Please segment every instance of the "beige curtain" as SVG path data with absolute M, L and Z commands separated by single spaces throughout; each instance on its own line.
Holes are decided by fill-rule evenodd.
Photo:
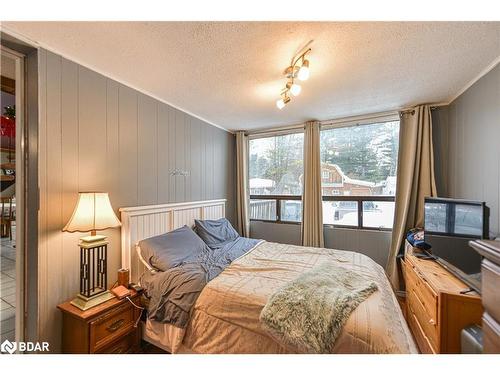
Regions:
M 241 236 L 246 237 L 250 236 L 248 209 L 249 204 L 248 183 L 248 138 L 244 131 L 238 131 L 236 134 L 236 138 L 237 184 L 237 218 L 236 222 L 238 231 Z
M 394 289 L 399 290 L 398 266 L 396 257 L 401 247 L 407 231 L 411 228 L 423 226 L 424 198 L 430 196 L 436 196 L 436 190 L 434 170 L 434 162 L 432 140 L 432 125 L 431 110 L 428 104 L 416 107 L 410 111 L 401 112 L 400 134 L 396 194 L 395 211 L 391 245 L 386 271 Z
M 322 200 L 321 181 L 320 142 L 320 124 L 316 121 L 306 122 L 304 137 L 304 182 L 302 202 L 303 206 L 301 233 L 303 246 L 324 247 L 323 228 Z

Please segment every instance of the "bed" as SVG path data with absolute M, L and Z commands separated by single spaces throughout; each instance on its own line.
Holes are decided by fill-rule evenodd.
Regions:
M 416 347 L 406 324 L 398 303 L 382 268 L 369 258 L 359 253 L 329 249 L 323 249 L 289 245 L 260 241 L 247 252 L 235 260 L 204 287 L 191 310 L 190 317 L 184 330 L 173 325 L 149 319 L 143 324 L 143 339 L 172 353 L 298 353 L 297 348 L 285 345 L 272 337 L 262 326 L 259 316 L 269 297 L 286 283 L 321 263 L 326 261 L 338 263 L 349 269 L 366 275 L 377 284 L 378 290 L 358 306 L 349 317 L 331 352 L 336 353 L 417 353 Z M 144 239 L 172 231 L 185 225 L 192 226 L 195 219 L 217 219 L 225 216 L 225 200 L 207 201 L 137 207 L 122 208 L 122 267 L 130 269 L 131 282 L 137 282 L 142 274 L 148 271 L 138 256 L 137 243 Z

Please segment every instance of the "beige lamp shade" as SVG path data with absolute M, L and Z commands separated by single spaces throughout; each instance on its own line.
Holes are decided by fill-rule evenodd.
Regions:
M 78 201 L 74 211 L 69 221 L 63 229 L 63 231 L 72 232 L 86 232 L 99 230 L 103 230 L 108 228 L 121 226 L 121 224 L 114 212 L 110 203 L 108 193 L 94 192 L 81 192 L 79 195 Z

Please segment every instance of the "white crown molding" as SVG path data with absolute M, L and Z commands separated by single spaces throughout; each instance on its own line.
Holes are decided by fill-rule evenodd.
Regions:
M 466 85 L 447 101 L 447 105 L 449 105 L 478 81 L 484 76 L 496 67 L 500 62 L 500 56 L 499 56 L 495 59 L 484 69 L 474 78 L 467 83 Z
M 45 44 L 45 43 L 36 41 L 5 26 L 1 25 L 0 27 L 0 31 L 4 32 L 9 35 L 31 45 L 35 48 L 39 49 L 41 48 L 49 51 L 89 69 L 106 77 L 131 88 L 154 99 L 159 101 L 181 111 L 206 123 L 229 133 L 234 134 L 235 132 L 212 122 L 183 108 L 182 108 L 167 101 L 146 90 L 139 88 L 124 80 L 115 76 L 111 73 L 103 71 L 89 64 L 84 63 L 73 57 L 64 54 L 52 47 Z

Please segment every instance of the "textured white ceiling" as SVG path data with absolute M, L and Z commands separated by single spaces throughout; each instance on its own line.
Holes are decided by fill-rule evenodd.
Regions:
M 4 22 L 7 28 L 65 56 L 150 94 L 226 129 L 253 129 L 294 124 L 312 119 L 324 120 L 397 109 L 413 104 L 447 102 L 500 55 L 500 23 L 414 22 L 356 23 L 270 22 Z M 303 83 L 302 94 L 281 111 L 274 106 L 284 83 L 282 72 L 298 49 L 312 39 L 310 59 L 311 78 Z

